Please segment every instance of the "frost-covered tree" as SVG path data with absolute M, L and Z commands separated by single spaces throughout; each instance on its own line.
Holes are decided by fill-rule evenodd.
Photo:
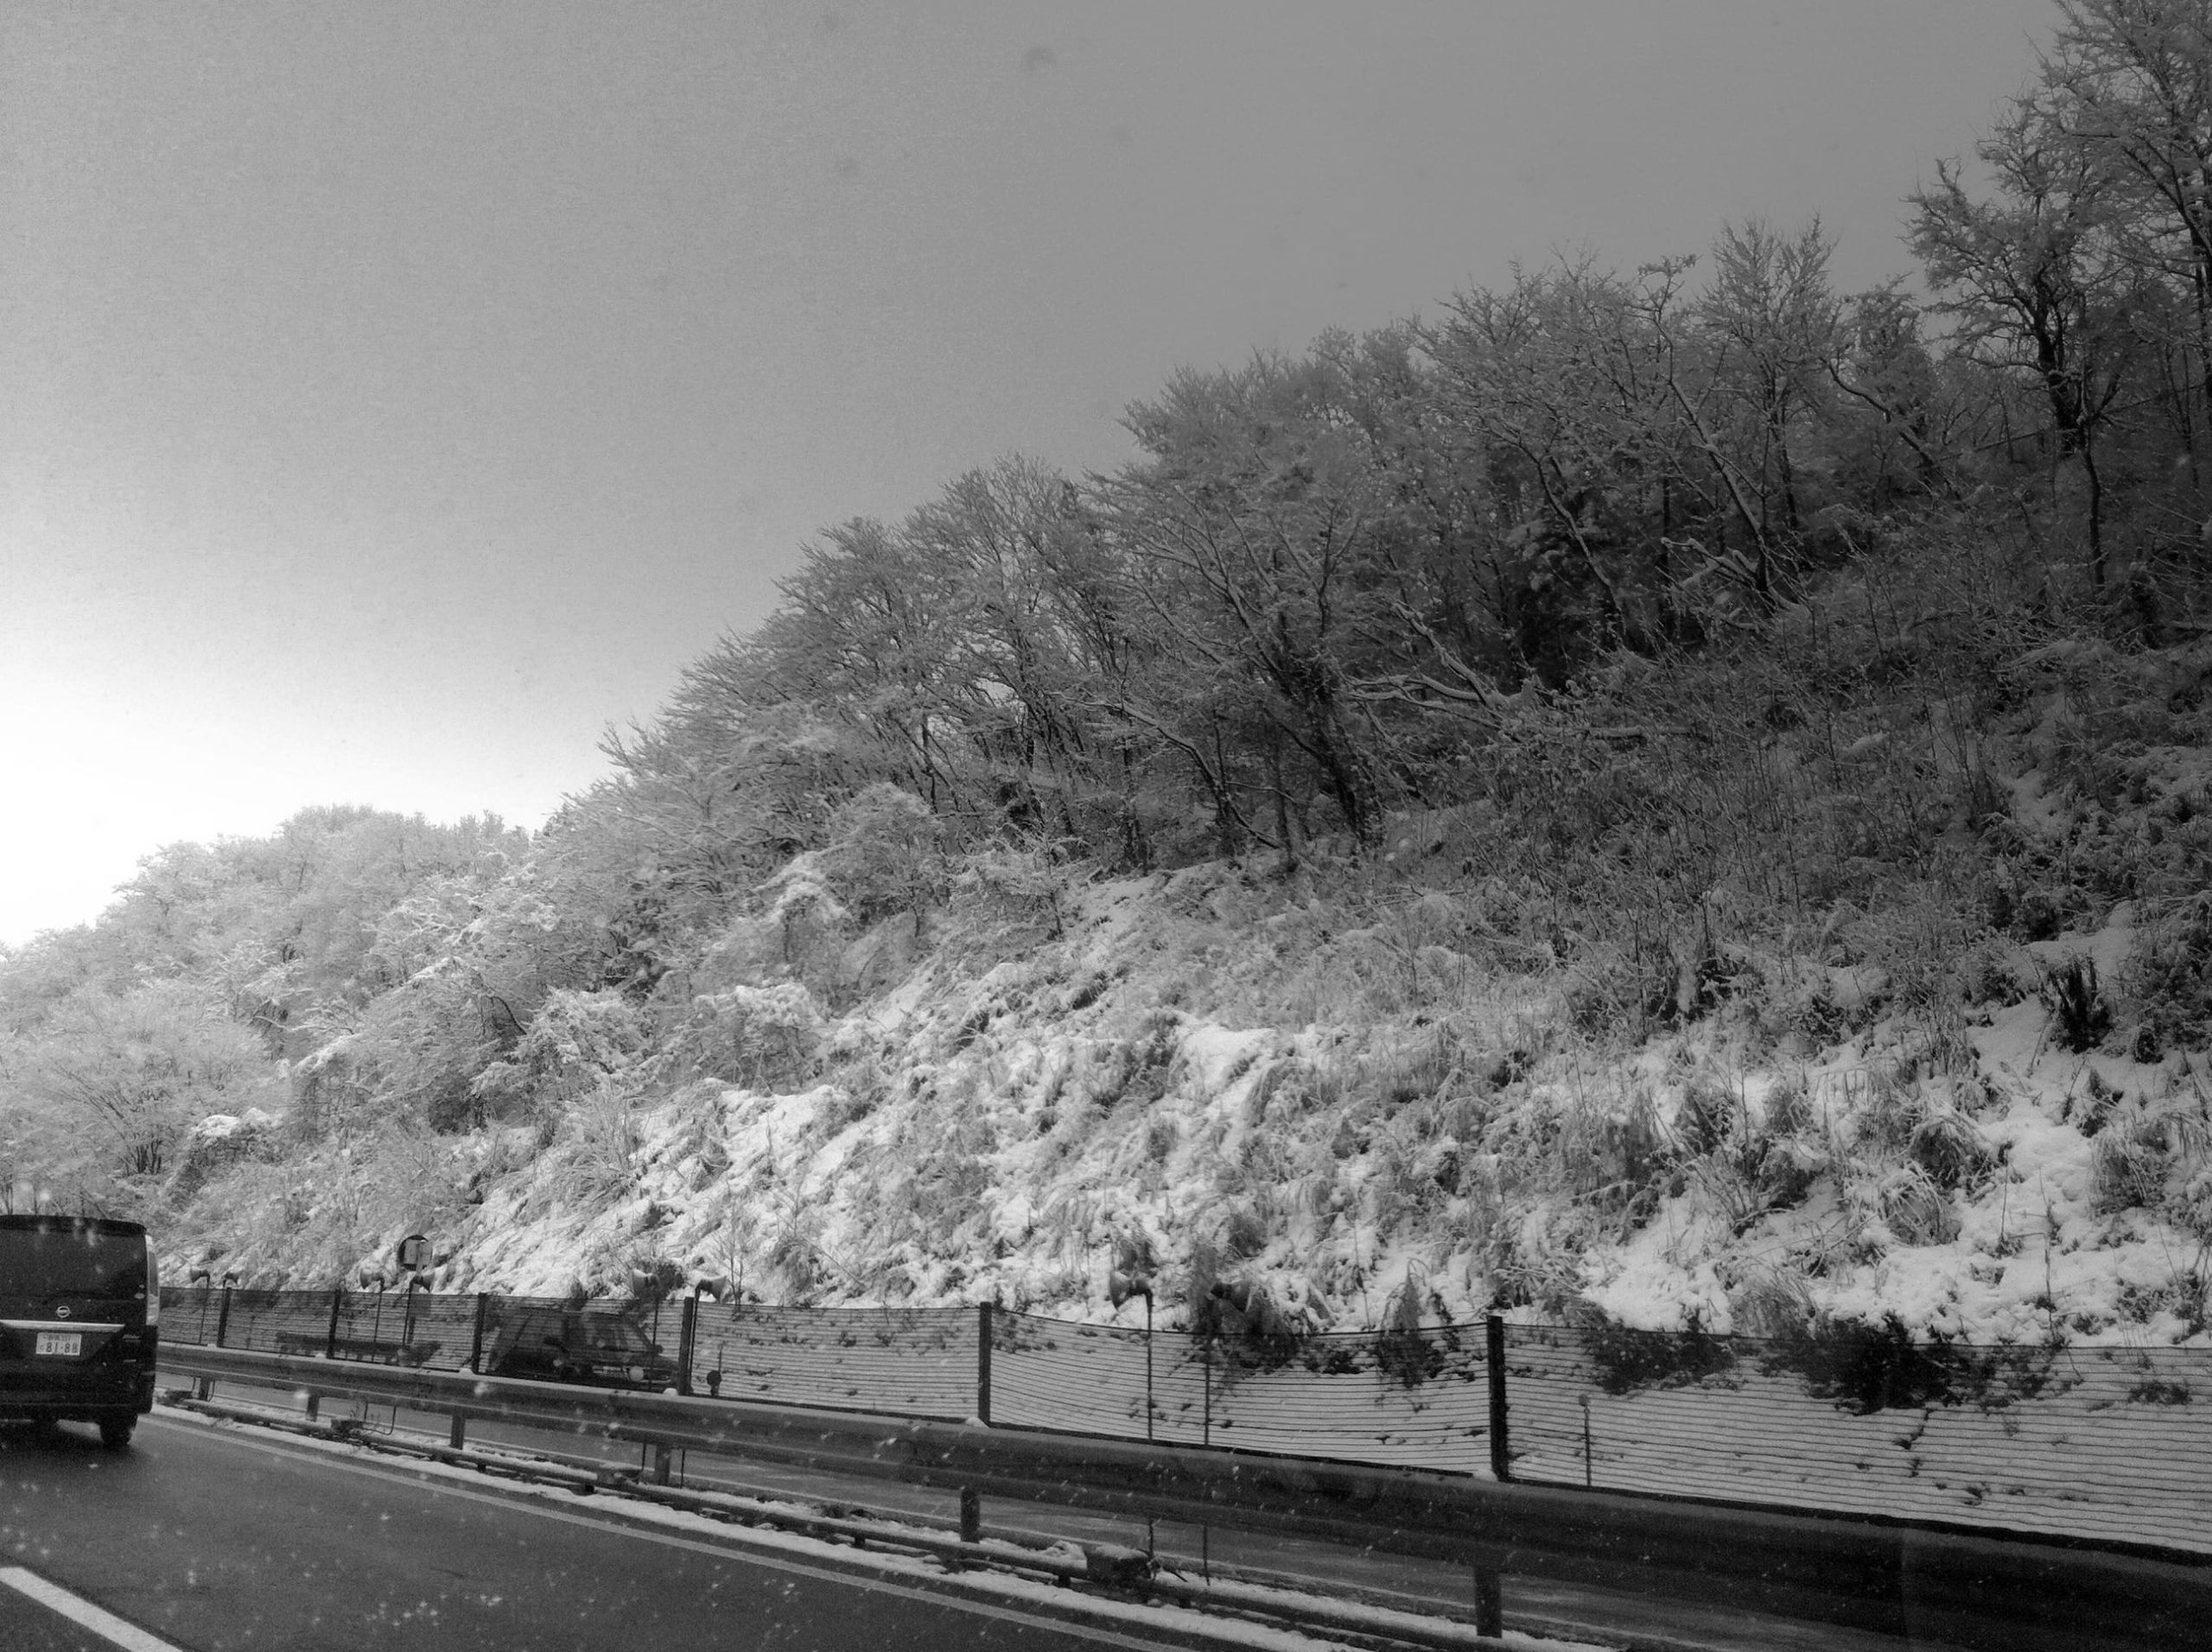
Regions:
M 187 1129 L 206 1115 L 282 1109 L 283 1087 L 257 1039 L 185 980 L 151 980 L 118 995 L 92 990 L 73 995 L 31 1036 L 11 1041 L 0 1051 L 0 1075 L 10 1097 L 2 1116 L 16 1170 L 105 1208 L 142 1206 L 175 1163 Z

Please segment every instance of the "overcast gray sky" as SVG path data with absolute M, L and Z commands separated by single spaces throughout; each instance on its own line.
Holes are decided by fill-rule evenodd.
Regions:
M 600 729 L 653 714 L 686 660 L 761 617 L 805 537 L 849 515 L 901 515 L 961 470 L 1016 450 L 1082 469 L 1124 457 L 1119 412 L 1176 367 L 1303 346 L 1323 326 L 1376 327 L 1580 242 L 1626 263 L 1706 246 L 1725 218 L 1823 216 L 1847 289 L 1905 271 L 1899 200 L 2027 81 L 2050 14 L 2041 0 L 1470 0 L 1442 4 L 521 3 L 12 3 L 0 16 L 0 943 L 94 916 L 141 855 L 176 839 L 264 833 L 302 804 L 355 801 L 448 819 L 490 809 L 529 827 L 601 773 Z

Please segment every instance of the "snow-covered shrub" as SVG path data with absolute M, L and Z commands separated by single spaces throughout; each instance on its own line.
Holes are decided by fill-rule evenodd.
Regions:
M 1306 1313 L 1288 1307 L 1266 1280 L 1247 1271 L 1212 1277 L 1203 1296 L 1193 1298 L 1186 1326 L 1192 1333 L 1215 1338 L 1217 1379 L 1227 1386 L 1243 1376 L 1281 1369 L 1298 1357 L 1313 1328 Z
M 1561 1314 L 1581 1298 L 1585 1285 L 1585 1259 L 1596 1245 L 1612 1236 L 1600 1229 L 1589 1207 L 1552 1202 L 1533 1189 L 1503 1200 L 1499 1219 L 1491 1224 L 1481 1260 L 1498 1299 L 1510 1306 L 1530 1305 L 1549 1316 Z
M 1269 1235 L 1267 1223 L 1252 1204 L 1239 1201 L 1231 1204 L 1224 1211 L 1221 1221 L 1220 1244 L 1223 1255 L 1230 1261 L 1243 1261 L 1260 1255 L 1268 1247 Z
M 1736 1348 L 1728 1338 L 1712 1335 L 1692 1317 L 1686 1328 L 1679 1331 L 1645 1330 L 1627 1326 L 1599 1313 L 1580 1331 L 1580 1344 L 1597 1369 L 1599 1384 L 1608 1394 L 1621 1395 L 1651 1388 L 1676 1388 L 1724 1378 L 1736 1363 Z
M 1785 1261 L 1752 1268 L 1727 1293 L 1732 1328 L 1740 1335 L 1769 1339 L 1801 1334 L 1814 1323 L 1817 1312 L 1811 1284 L 1799 1269 Z
M 1863 1415 L 1883 1410 L 1971 1404 L 1993 1410 L 2038 1395 L 2050 1383 L 2056 1350 L 2048 1346 L 1974 1347 L 1961 1344 L 1940 1331 L 1916 1331 L 1893 1313 L 1875 1323 L 1853 1319 L 1821 1319 L 1760 1348 L 1760 1363 L 1770 1370 L 1793 1373 L 1803 1380 L 1810 1394 L 1832 1400 L 1839 1408 Z
M 1891 1167 L 1879 1175 L 1875 1184 L 1881 1221 L 1899 1242 L 1910 1247 L 1947 1244 L 1959 1234 L 1959 1215 L 1946 1193 L 1919 1164 L 1909 1162 Z
M 710 994 L 739 986 L 759 987 L 788 980 L 800 981 L 819 994 L 831 993 L 862 924 L 839 893 L 824 850 L 795 854 L 754 890 L 754 910 L 728 918 L 701 954 L 687 983 L 693 995 Z
M 1909 1156 L 1940 1189 L 1953 1191 L 1978 1185 L 1995 1166 L 1995 1154 L 1972 1121 L 1947 1104 L 1929 1105 L 1912 1131 L 1908 1147 Z
M 1739 1121 L 1740 1101 L 1707 1079 L 1694 1078 L 1686 1085 L 1672 1121 L 1672 1133 L 1676 1151 L 1683 1157 L 1693 1158 L 1713 1153 L 1727 1141 Z
M 887 782 L 875 782 L 837 809 L 830 819 L 830 840 L 819 856 L 842 900 L 863 925 L 885 914 L 938 904 L 947 875 L 940 850 L 944 828 L 924 798 Z
M 556 1142 L 547 1157 L 543 1179 L 554 1197 L 556 1206 L 584 1210 L 616 1204 L 633 1192 L 637 1180 L 637 1155 L 642 1142 L 632 1102 L 611 1078 L 602 1077 L 590 1087 L 569 1096 L 557 1114 Z
M 1438 1022 L 1426 1027 L 1403 1028 L 1390 1025 L 1378 1029 L 1363 1066 L 1363 1077 L 1386 1105 L 1395 1107 L 1437 1095 L 1460 1069 L 1459 1036 L 1449 1024 Z
M 1175 1011 L 1163 1008 L 1148 1011 L 1135 1037 L 1116 1042 L 1096 1058 L 1088 1100 L 1102 1114 L 1126 1102 L 1142 1106 L 1158 1101 L 1170 1088 L 1182 1020 Z
M 906 1195 L 913 1224 L 926 1242 L 947 1243 L 982 1212 L 983 1196 L 991 1181 L 990 1169 L 983 1155 L 963 1143 L 957 1137 L 922 1155 L 915 1164 Z
M 810 1306 L 823 1286 L 822 1260 L 816 1243 L 817 1221 L 809 1211 L 789 1210 L 771 1236 L 765 1260 L 780 1276 L 781 1289 L 776 1299 L 791 1306 Z
M 555 1109 L 639 1061 L 652 1032 L 645 1008 L 622 992 L 556 989 L 549 993 L 522 1037 L 505 1057 L 489 1064 L 472 1083 L 470 1089 L 490 1118 L 533 1115 L 542 1105 Z
M 2041 994 L 2054 1019 L 2053 1038 L 2061 1048 L 2077 1053 L 2094 1049 L 2112 1029 L 2112 1009 L 2103 995 L 2094 959 L 2079 955 L 2069 957 L 2047 971 Z
M 2155 1207 L 2164 1198 L 2169 1164 L 2164 1129 L 2131 1109 L 2132 1116 L 2117 1117 L 2094 1137 L 2091 1151 L 2091 1208 L 2106 1214 L 2145 1206 Z
M 815 1071 L 826 1023 L 811 994 L 797 982 L 783 982 L 769 987 L 734 986 L 696 997 L 670 1048 L 679 1064 L 701 1075 L 758 1088 L 795 1088 L 806 1083 Z
M 963 870 L 953 882 L 954 892 L 970 899 L 981 915 L 1012 921 L 1055 939 L 1063 937 L 1065 893 L 1079 873 L 1060 862 L 1044 847 L 1001 842 L 975 849 L 963 858 Z
M 2212 1042 L 2212 893 L 2201 893 L 2176 903 L 2139 925 L 2133 948 L 2122 969 L 2119 985 L 2139 1023 L 2133 1052 L 2139 1061 L 2154 1061 L 2169 1050 L 2202 1050 Z
M 1247 1103 L 1247 1116 L 1254 1125 L 1268 1120 L 1279 1130 L 1311 1114 L 1333 1110 L 1343 1103 L 1345 1090 L 1336 1062 L 1288 1058 L 1269 1063 L 1254 1081 Z
M 1382 1373 L 1408 1389 L 1417 1388 L 1442 1372 L 1446 1358 L 1440 1337 L 1423 1331 L 1424 1312 L 1433 1307 L 1419 1271 L 1409 1271 L 1406 1280 L 1392 1293 L 1386 1304 L 1374 1351 L 1376 1365 Z

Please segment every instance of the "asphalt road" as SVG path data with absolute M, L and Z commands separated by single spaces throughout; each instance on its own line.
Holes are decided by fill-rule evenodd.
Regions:
M 711 1645 L 823 1652 L 906 1647 L 1062 1652 L 1154 1644 L 1128 1634 L 1033 1622 L 1006 1610 L 949 1601 L 895 1582 L 870 1580 L 608 1522 L 581 1498 L 576 1508 L 534 1508 L 508 1497 L 435 1483 L 410 1471 L 155 1416 L 143 1421 L 130 1452 L 105 1453 L 89 1428 L 0 1429 L 0 1648 L 9 1652 L 115 1652 L 133 1626 L 184 1652 L 281 1648 L 285 1652 L 360 1652 L 364 1649 L 655 1652 Z M 121 1630 L 88 1630 L 24 1589 L 47 1587 L 121 1621 Z

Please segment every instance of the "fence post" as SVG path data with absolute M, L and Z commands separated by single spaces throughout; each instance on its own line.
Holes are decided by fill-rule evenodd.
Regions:
M 1146 1369 L 1146 1438 L 1149 1442 L 1154 1438 L 1154 1419 L 1156 1408 L 1154 1395 L 1153 1328 L 1153 1298 L 1148 1288 L 1145 1294 L 1146 1306 L 1145 1348 Z
M 468 1368 L 472 1374 L 481 1375 L 481 1357 L 489 1293 L 479 1292 L 477 1297 L 472 1346 Z
M 685 1298 L 683 1305 L 677 1373 L 677 1391 L 679 1395 L 688 1397 L 693 1394 L 691 1374 L 696 1344 L 698 1296 L 696 1291 Z
M 985 1301 L 978 1305 L 978 1333 L 979 1338 L 976 1416 L 984 1426 L 991 1425 L 991 1363 L 994 1332 L 994 1302 Z M 965 1522 L 965 1496 L 963 1493 L 963 1525 Z
M 1210 1446 L 1211 1397 L 1211 1375 L 1212 1363 L 1213 1337 L 1208 1332 L 1202 1342 L 1202 1384 L 1203 1401 L 1202 1421 L 1202 1445 Z
M 227 1283 L 223 1286 L 214 1346 L 219 1350 L 224 1346 L 231 1306 L 232 1287 Z
M 978 1339 L 976 1420 L 988 1427 L 991 1423 L 991 1364 L 995 1304 L 990 1300 L 977 1304 Z M 971 1485 L 960 1488 L 959 1538 L 963 1543 L 980 1543 L 982 1537 L 982 1508 L 980 1490 Z
M 326 1339 L 325 1359 L 336 1358 L 336 1342 L 344 1293 L 342 1285 L 333 1288 L 332 1298 Z
M 1494 1312 L 1488 1316 L 1486 1325 L 1486 1362 L 1489 1393 L 1491 1459 L 1494 1479 L 1503 1483 L 1511 1478 L 1505 1366 L 1505 1325 L 1502 1316 Z

